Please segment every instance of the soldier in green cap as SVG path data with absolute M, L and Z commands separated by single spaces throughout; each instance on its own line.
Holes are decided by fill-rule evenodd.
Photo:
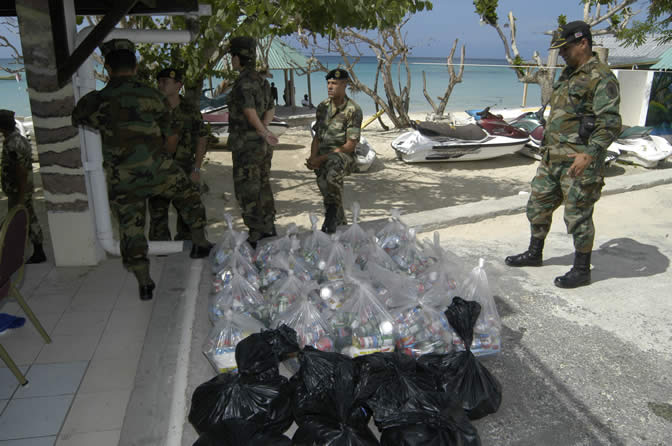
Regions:
M 575 21 L 562 26 L 555 34 L 550 49 L 558 48 L 567 65 L 556 82 L 550 101 L 551 111 L 542 144 L 542 158 L 531 186 L 531 193 L 527 206 L 527 215 L 531 229 L 531 240 L 528 250 L 520 254 L 507 257 L 504 262 L 510 266 L 541 266 L 544 241 L 550 229 L 553 212 L 564 202 L 564 218 L 568 233 L 572 234 L 575 250 L 573 267 L 565 275 L 554 278 L 555 285 L 562 288 L 572 288 L 587 285 L 591 282 L 591 255 L 595 232 L 592 216 L 595 203 L 599 200 L 604 182 L 604 167 L 607 148 L 618 136 L 621 130 L 621 118 L 619 114 L 620 95 L 618 81 L 607 65 L 600 62 L 592 51 L 592 37 L 590 28 L 585 22 Z
M 32 197 L 34 191 L 32 161 L 32 149 L 30 143 L 16 128 L 14 112 L 9 110 L 0 110 L 0 132 L 4 137 L 1 166 L 1 181 L 2 189 L 8 197 L 8 209 L 21 204 L 27 209 L 29 217 L 29 237 L 33 246 L 33 253 L 26 263 L 41 263 L 46 261 L 46 255 L 43 249 L 43 235 L 33 207 Z
M 315 133 L 311 147 L 311 155 L 306 161 L 306 167 L 315 171 L 317 178 L 317 183 L 322 196 L 326 214 L 322 229 L 325 233 L 334 233 L 338 225 L 343 225 L 347 223 L 343 206 L 343 187 L 344 177 L 351 173 L 356 163 L 354 151 L 359 141 L 363 114 L 360 107 L 345 94 L 349 79 L 348 71 L 341 69 L 335 69 L 326 74 L 328 98 L 318 105 L 316 113 L 316 122 L 313 128 Z
M 200 194 L 201 168 L 206 151 L 208 132 L 198 108 L 184 99 L 179 93 L 183 85 L 183 71 L 173 67 L 169 67 L 160 71 L 157 76 L 159 90 L 166 96 L 170 109 L 172 124 L 179 136 L 178 144 L 174 156 L 175 162 L 191 180 L 190 186 L 195 192 Z M 159 196 L 155 196 L 148 199 L 148 204 L 150 219 L 149 240 L 171 240 L 171 236 L 168 222 L 169 199 Z M 175 240 L 191 240 L 191 234 L 188 226 L 178 213 Z
M 267 128 L 274 116 L 274 105 L 269 84 L 265 77 L 255 70 L 256 60 L 256 40 L 250 37 L 235 37 L 230 42 L 227 50 L 231 55 L 232 67 L 241 73 L 233 85 L 228 101 L 229 113 L 229 132 L 228 145 L 232 152 L 234 185 L 234 191 L 241 210 L 243 220 L 249 231 L 249 241 L 254 248 L 261 238 L 276 236 L 276 231 L 274 223 L 276 213 L 270 181 L 270 173 L 273 150 L 272 145 L 278 144 L 278 138 Z
M 100 131 L 103 147 L 103 166 L 106 174 L 110 204 L 119 222 L 121 253 L 124 265 L 128 270 L 132 271 L 138 280 L 140 299 L 147 300 L 152 298 L 155 285 L 149 274 L 148 244 L 145 234 L 146 199 L 153 196 L 162 196 L 172 201 L 186 224 L 190 227 L 193 246 L 190 254 L 192 258 L 207 257 L 212 246 L 205 237 L 205 211 L 198 195 L 190 185 L 190 180 L 176 164 L 173 158 L 179 138 L 171 122 L 169 104 L 161 92 L 142 83 L 136 79 L 137 62 L 133 43 L 125 39 L 116 39 L 104 43 L 101 48 L 110 80 L 102 90 L 89 93 L 80 99 L 72 114 L 73 125 L 87 126 Z

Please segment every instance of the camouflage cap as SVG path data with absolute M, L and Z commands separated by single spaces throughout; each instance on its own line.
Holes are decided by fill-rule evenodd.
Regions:
M 346 70 L 338 68 L 333 70 L 332 70 L 325 76 L 326 80 L 334 79 L 339 80 L 348 80 L 349 78 L 349 74 Z
M 585 38 L 591 40 L 591 35 L 590 26 L 586 23 L 582 21 L 574 21 L 558 27 L 560 28 L 554 33 L 551 44 L 550 49 L 558 49 L 569 43 Z
M 13 129 L 15 126 L 15 115 L 14 111 L 4 109 L 0 109 L 0 129 Z
M 242 36 L 238 37 L 235 37 L 229 41 L 229 43 L 225 52 L 235 54 L 253 59 L 256 58 L 256 48 L 257 44 L 256 39 L 246 36 Z
M 184 75 L 182 70 L 173 67 L 169 67 L 159 71 L 156 77 L 158 80 L 162 78 L 169 78 L 174 80 L 178 82 L 183 82 Z
M 107 41 L 100 45 L 100 50 L 104 58 L 108 54 L 115 51 L 124 50 L 129 51 L 135 54 L 135 47 L 134 43 L 127 39 L 114 39 Z

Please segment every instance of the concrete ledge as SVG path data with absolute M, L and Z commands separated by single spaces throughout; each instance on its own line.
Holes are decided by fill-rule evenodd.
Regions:
M 529 195 L 525 193 L 498 199 L 486 200 L 461 205 L 402 215 L 401 220 L 410 227 L 415 228 L 418 233 L 428 232 L 451 226 L 473 223 L 498 216 L 517 214 L 525 211 L 527 200 Z M 602 195 L 610 195 L 659 186 L 666 184 L 672 184 L 672 169 L 662 169 L 660 170 L 653 170 L 640 174 L 619 176 L 605 179 L 606 184 L 602 191 Z M 388 219 L 381 219 L 361 223 L 365 229 L 372 229 L 376 231 L 386 223 Z

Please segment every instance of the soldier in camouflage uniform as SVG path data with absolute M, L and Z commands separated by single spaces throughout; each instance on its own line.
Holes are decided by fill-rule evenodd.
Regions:
M 253 248 L 261 238 L 276 236 L 274 221 L 276 214 L 270 180 L 270 173 L 273 150 L 272 145 L 278 144 L 278 139 L 267 128 L 274 116 L 274 107 L 269 82 L 255 70 L 256 60 L 256 40 L 250 37 L 236 37 L 231 40 L 227 51 L 231 53 L 232 67 L 241 73 L 233 85 L 228 101 L 229 113 L 229 132 L 228 145 L 232 152 L 234 189 L 235 195 L 241 209 L 243 220 L 249 231 L 249 240 Z
M 8 197 L 8 209 L 18 205 L 23 205 L 27 210 L 29 218 L 29 237 L 33 245 L 33 253 L 26 263 L 41 263 L 46 261 L 46 255 L 43 249 L 43 235 L 33 207 L 32 197 L 34 190 L 32 164 L 32 149 L 28 140 L 21 135 L 15 124 L 14 112 L 9 110 L 0 110 L 0 131 L 4 137 L 2 153 L 1 171 L 2 189 Z
M 312 142 L 310 158 L 306 159 L 306 166 L 316 173 L 318 186 L 322 195 L 326 216 L 321 230 L 327 233 L 334 233 L 338 225 L 343 225 L 347 223 L 343 206 L 343 178 L 352 172 L 356 162 L 354 151 L 359 141 L 363 114 L 360 107 L 346 95 L 346 88 L 348 84 L 349 76 L 347 71 L 342 69 L 334 69 L 327 74 L 326 78 L 329 98 L 318 105 L 316 113 L 316 122 L 314 126 L 315 135 Z
M 201 167 L 206 151 L 208 131 L 204 123 L 200 112 L 194 105 L 187 102 L 179 93 L 183 85 L 183 74 L 181 70 L 169 67 L 160 71 L 157 75 L 159 89 L 166 97 L 170 107 L 172 126 L 180 136 L 174 157 L 175 162 L 191 180 L 190 187 L 200 194 Z M 171 236 L 168 221 L 168 213 L 170 202 L 167 198 L 158 196 L 148 198 L 148 204 L 150 219 L 149 240 L 171 240 Z M 175 240 L 191 240 L 191 235 L 188 226 L 178 213 Z
M 599 61 L 592 51 L 592 40 L 589 26 L 585 22 L 577 21 L 563 25 L 553 38 L 551 48 L 558 48 L 567 65 L 556 82 L 550 103 L 551 110 L 542 145 L 542 159 L 531 185 L 531 193 L 527 206 L 527 216 L 531 226 L 531 240 L 528 250 L 521 254 L 507 257 L 505 261 L 508 266 L 541 266 L 544 241 L 549 231 L 553 212 L 564 202 L 565 207 L 564 218 L 568 232 L 573 236 L 575 252 L 574 265 L 567 274 L 555 278 L 555 285 L 562 288 L 573 288 L 589 284 L 591 280 L 590 262 L 595 232 L 592 217 L 595 203 L 599 200 L 604 182 L 603 172 L 607 147 L 620 135 L 621 119 L 619 113 L 620 94 L 618 81 L 607 66 Z
M 151 299 L 155 285 L 149 274 L 148 246 L 145 234 L 146 198 L 159 195 L 171 199 L 185 222 L 190 226 L 193 244 L 190 256 L 194 258 L 207 257 L 212 246 L 205 238 L 205 212 L 199 196 L 190 185 L 190 180 L 172 159 L 179 138 L 171 126 L 170 113 L 166 98 L 156 89 L 147 86 L 135 79 L 136 67 L 135 49 L 133 43 L 123 38 L 105 42 L 101 47 L 110 80 L 102 90 L 89 93 L 80 99 L 72 114 L 72 124 L 86 126 L 100 131 L 103 148 L 103 167 L 106 174 L 110 204 L 119 222 L 121 253 L 124 266 L 135 274 L 139 284 L 140 299 L 144 300 Z

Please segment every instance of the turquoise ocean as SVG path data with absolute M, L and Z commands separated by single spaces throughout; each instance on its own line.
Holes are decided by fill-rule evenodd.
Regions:
M 505 60 L 491 59 L 465 59 L 465 68 L 462 82 L 456 85 L 445 110 L 452 111 L 483 108 L 487 106 L 499 108 L 514 108 L 522 106 L 523 84 L 518 81 L 512 69 L 506 66 Z M 422 71 L 426 73 L 428 92 L 438 105 L 437 96 L 442 96 L 449 82 L 449 74 L 445 63 L 447 58 L 411 57 L 410 60 L 411 79 L 410 112 L 430 112 L 431 107 L 423 95 Z M 21 81 L 11 80 L 0 80 L 0 108 L 12 109 L 20 116 L 31 116 L 26 84 L 24 75 Z M 355 72 L 361 81 L 373 89 L 376 73 L 376 57 L 362 57 L 355 67 Z M 326 81 L 322 72 L 311 73 L 311 86 L 313 103 L 316 104 L 326 97 Z M 376 110 L 373 101 L 363 93 L 356 93 L 350 95 L 362 108 L 365 116 L 373 114 Z M 295 83 L 297 103 L 308 93 L 306 76 L 295 75 Z M 538 85 L 529 85 L 526 106 L 532 107 L 540 104 L 540 91 Z M 284 87 L 284 75 L 282 71 L 272 70 L 273 78 L 269 80 L 276 83 L 281 101 Z M 319 56 L 319 60 L 330 69 L 337 68 L 342 61 L 340 56 Z M 405 69 L 401 68 L 402 84 L 405 85 Z M 9 60 L 0 59 L 0 65 L 8 64 Z M 382 92 L 382 78 L 379 82 L 379 92 Z

